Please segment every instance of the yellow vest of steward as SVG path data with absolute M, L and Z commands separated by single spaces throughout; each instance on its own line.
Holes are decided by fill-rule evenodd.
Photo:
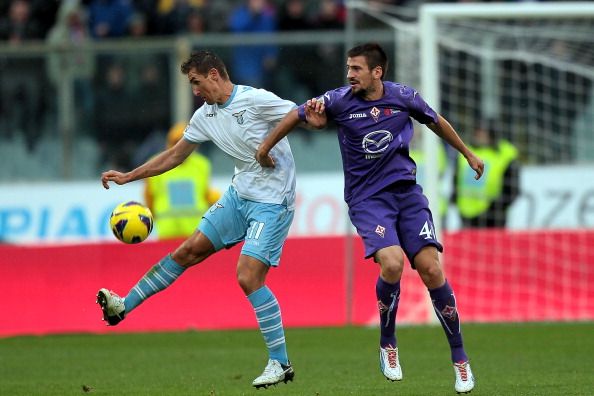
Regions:
M 482 176 L 479 180 L 475 180 L 475 171 L 469 167 L 465 158 L 460 154 L 458 158 L 457 199 L 457 205 L 460 215 L 464 218 L 473 218 L 478 216 L 487 211 L 493 201 L 501 195 L 503 188 L 505 172 L 512 161 L 516 159 L 518 155 L 517 149 L 509 141 L 501 140 L 495 148 L 488 147 L 480 148 L 472 148 L 475 154 L 484 161 L 484 172 Z
M 160 239 L 165 239 L 186 237 L 192 234 L 196 229 L 204 212 L 208 209 L 207 194 L 210 182 L 211 165 L 207 158 L 198 153 L 194 152 L 181 164 L 175 168 L 161 175 L 147 179 L 149 189 L 153 197 L 153 209 L 155 221 L 155 228 Z
M 424 151 L 420 150 L 411 150 L 409 151 L 410 157 L 416 162 L 416 177 L 418 182 L 423 186 L 425 182 L 424 178 L 425 176 L 425 171 L 424 169 L 426 165 Z M 437 147 L 437 157 L 438 173 L 440 180 L 443 176 L 447 167 L 447 154 L 444 146 L 440 143 Z M 447 197 L 441 196 L 438 209 L 441 216 L 445 215 L 448 206 Z

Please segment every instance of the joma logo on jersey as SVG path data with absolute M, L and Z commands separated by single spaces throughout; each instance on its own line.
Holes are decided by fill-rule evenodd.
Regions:
M 247 110 L 242 110 L 242 111 L 235 113 L 231 114 L 236 118 L 238 124 L 241 125 L 245 124 L 244 123 L 244 119 L 243 116 L 246 111 Z
M 349 114 L 349 119 L 367 118 L 367 114 L 365 113 L 351 113 L 353 114 Z
M 208 118 L 217 116 L 216 115 L 216 113 L 206 113 L 205 116 Z

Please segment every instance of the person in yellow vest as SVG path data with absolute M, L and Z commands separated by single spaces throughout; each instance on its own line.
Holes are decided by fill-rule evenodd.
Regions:
M 152 212 L 155 220 L 155 228 L 159 239 L 171 239 L 188 237 L 196 230 L 204 212 L 220 197 L 220 192 L 210 186 L 211 166 L 210 161 L 204 156 L 194 151 L 182 164 L 161 175 L 145 179 L 145 188 L 144 192 L 146 204 Z M 170 128 L 167 137 L 167 148 L 173 147 L 183 136 L 186 125 L 185 123 L 177 123 Z
M 459 155 L 455 177 L 455 185 L 453 199 L 457 206 L 464 227 L 478 228 L 483 227 L 494 227 L 501 228 L 506 227 L 507 211 L 519 194 L 519 174 L 518 151 L 514 145 L 506 140 L 497 138 L 497 132 L 493 121 L 483 121 L 475 131 L 472 151 L 483 160 L 485 165 L 483 177 L 478 181 L 466 170 L 467 162 L 463 157 Z
M 409 151 L 410 157 L 415 161 L 416 167 L 416 175 L 417 179 L 420 183 L 424 183 L 426 160 L 424 151 L 419 147 L 419 143 L 416 140 L 414 136 L 411 146 L 412 147 Z M 437 156 L 438 174 L 440 181 L 445 175 L 448 164 L 448 159 L 445 146 L 440 141 L 437 146 Z M 442 225 L 446 225 L 445 218 L 446 220 L 449 197 L 441 196 L 439 202 L 439 214 L 442 221 Z

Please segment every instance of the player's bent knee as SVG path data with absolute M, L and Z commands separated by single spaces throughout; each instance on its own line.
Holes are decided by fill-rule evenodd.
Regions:
M 185 267 L 189 267 L 199 263 L 215 252 L 215 248 L 205 235 L 199 232 L 197 232 L 181 244 L 173 254 L 173 259 L 179 264 Z
M 237 281 L 239 285 L 242 289 L 246 296 L 261 288 L 264 284 L 259 277 L 254 276 L 249 273 L 241 272 L 237 272 Z

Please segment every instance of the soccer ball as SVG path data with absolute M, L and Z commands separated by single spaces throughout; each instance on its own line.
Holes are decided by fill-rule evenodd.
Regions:
M 135 244 L 144 241 L 151 233 L 153 226 L 153 217 L 151 211 L 143 205 L 134 201 L 129 201 L 120 204 L 112 211 L 110 218 L 110 226 L 113 233 L 118 240 L 128 244 Z

